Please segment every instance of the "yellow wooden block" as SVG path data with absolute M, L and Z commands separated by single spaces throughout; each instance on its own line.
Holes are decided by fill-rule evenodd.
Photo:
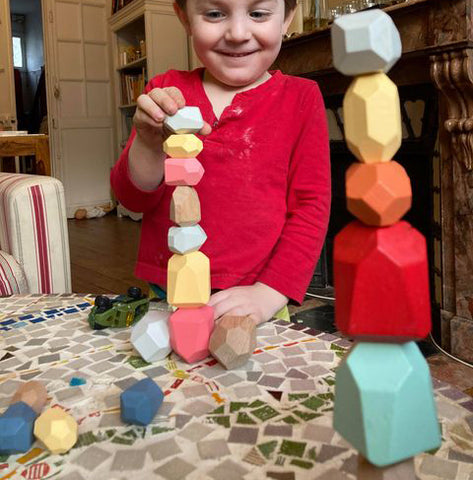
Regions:
M 169 304 L 176 307 L 187 308 L 204 306 L 208 303 L 210 296 L 210 263 L 208 257 L 200 251 L 196 251 L 183 255 L 175 254 L 170 258 L 168 263 L 167 286 L 167 299 Z
M 65 453 L 71 449 L 77 441 L 78 433 L 78 426 L 73 417 L 60 408 L 49 408 L 38 417 L 34 426 L 34 435 L 43 442 L 46 447 L 54 454 L 60 454 Z
M 352 153 L 361 161 L 365 163 L 374 163 L 390 161 L 400 147 L 402 139 L 402 132 L 399 95 L 396 85 L 383 72 L 356 77 L 347 91 L 343 101 L 345 135 L 347 144 Z
M 169 136 L 163 144 L 163 151 L 169 156 L 173 158 L 191 158 L 196 156 L 203 150 L 203 143 L 198 137 L 193 134 L 175 134 Z
M 170 217 L 172 221 L 180 226 L 190 226 L 195 225 L 201 221 L 201 213 L 199 197 L 195 189 L 189 186 L 177 186 L 173 193 L 170 208 Z

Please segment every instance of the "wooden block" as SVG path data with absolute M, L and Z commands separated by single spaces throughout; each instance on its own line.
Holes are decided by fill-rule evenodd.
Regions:
M 347 336 L 368 340 L 399 342 L 424 338 L 431 329 L 431 315 L 426 242 L 424 237 L 408 223 L 403 221 L 391 226 L 382 228 L 366 226 L 356 220 L 341 230 L 334 239 L 334 285 L 337 295 L 335 306 L 335 317 L 337 328 Z
M 173 158 L 189 158 L 197 156 L 203 150 L 203 143 L 198 137 L 192 134 L 184 134 L 180 135 L 170 135 L 163 143 L 163 149 L 166 154 Z
M 400 220 L 411 207 L 412 195 L 410 179 L 402 166 L 396 162 L 378 163 L 371 164 L 355 163 L 350 166 L 346 173 L 347 209 L 363 223 L 374 226 L 385 226 L 393 224 Z
M 199 108 L 195 106 L 185 106 L 177 111 L 177 113 L 171 116 L 165 117 L 164 125 L 168 130 L 176 134 L 189 134 L 198 133 L 202 128 L 204 124 L 202 116 Z
M 172 314 L 169 321 L 171 344 L 174 351 L 187 363 L 193 363 L 204 359 L 210 354 L 208 349 L 210 336 L 214 327 L 214 313 L 212 307 L 206 305 L 199 308 L 181 308 Z
M 26 452 L 30 449 L 34 440 L 33 435 L 33 430 L 34 422 L 38 414 L 30 405 L 22 401 L 11 404 L 0 417 L 0 454 L 7 455 Z
M 378 467 L 370 463 L 361 455 L 359 455 L 358 460 L 357 478 L 360 480 L 418 480 L 415 471 L 414 458 L 410 458 L 402 462 L 384 468 Z
M 78 427 L 77 423 L 73 417 L 60 408 L 49 408 L 38 417 L 35 423 L 34 430 L 34 435 L 54 454 L 66 453 L 73 447 L 77 440 L 78 432 Z
M 346 93 L 343 104 L 345 133 L 346 142 L 349 149 L 361 162 L 368 163 L 386 162 L 391 160 L 401 145 L 402 133 L 399 96 L 396 85 L 382 72 L 358 77 L 353 81 Z
M 207 304 L 210 297 L 210 263 L 208 257 L 199 251 L 183 255 L 175 254 L 169 259 L 168 266 L 167 285 L 168 303 L 176 307 L 187 307 L 185 308 L 199 307 Z
M 421 452 L 428 451 L 440 446 L 441 439 L 428 364 L 414 341 L 400 344 L 377 343 L 358 343 L 341 363 L 337 369 L 336 376 L 334 414 L 334 429 L 374 465 L 384 467 L 404 460 Z
M 39 414 L 43 408 L 46 403 L 47 399 L 47 393 L 46 389 L 42 383 L 38 381 L 29 381 L 21 385 L 17 390 L 10 402 L 10 404 L 18 402 L 23 402 L 29 405 L 33 410 Z
M 227 369 L 237 368 L 246 364 L 256 348 L 256 323 L 250 316 L 224 316 L 219 320 L 214 329 L 210 339 L 209 348 L 211 354 L 215 358 Z
M 382 71 L 386 74 L 401 56 L 402 46 L 399 33 L 394 23 L 389 15 L 381 10 L 376 9 L 338 17 L 334 21 L 331 30 L 333 61 L 334 67 L 344 75 L 353 76 Z
M 168 323 L 170 313 L 165 311 L 149 310 L 145 316 L 133 327 L 131 334 L 131 343 L 145 361 L 150 363 L 155 362 L 164 358 L 171 352 Z
M 165 182 L 167 185 L 186 186 L 190 186 L 197 185 L 200 181 L 204 173 L 204 169 L 200 163 L 196 158 L 166 158 L 164 165 L 164 172 Z
M 202 228 L 198 225 L 192 225 L 194 226 L 182 227 L 171 227 L 168 232 L 168 247 L 172 252 L 183 255 L 199 250 L 207 239 L 207 236 Z
M 199 223 L 201 219 L 201 213 L 199 197 L 195 189 L 188 186 L 177 186 L 174 190 L 171 201 L 170 210 L 170 217 L 172 221 L 182 227 L 195 225 Z
M 160 387 L 150 378 L 146 378 L 139 381 L 121 393 L 120 397 L 121 415 L 122 420 L 126 423 L 134 424 L 144 426 L 148 425 L 153 419 L 163 401 L 164 395 Z

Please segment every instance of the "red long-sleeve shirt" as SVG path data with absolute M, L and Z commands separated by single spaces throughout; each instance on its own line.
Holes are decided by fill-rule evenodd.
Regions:
M 204 176 L 196 187 L 200 199 L 202 216 L 200 224 L 209 237 L 200 250 L 210 258 L 212 288 L 223 289 L 238 285 L 250 285 L 258 281 L 270 286 L 298 303 L 302 301 L 321 251 L 328 224 L 330 204 L 330 178 L 329 145 L 324 104 L 318 86 L 314 81 L 285 75 L 278 71 L 271 71 L 272 77 L 255 88 L 236 94 L 232 102 L 217 119 L 202 84 L 203 67 L 190 72 L 171 70 L 152 79 L 146 87 L 146 92 L 157 87 L 176 86 L 182 91 L 187 105 L 199 106 L 204 119 L 214 128 L 209 136 L 199 136 L 203 142 L 203 150 L 197 157 L 205 169 Z M 135 135 L 134 130 L 112 172 L 111 183 L 117 198 L 125 207 L 135 212 L 143 212 L 139 252 L 135 275 L 149 282 L 166 285 L 167 260 L 172 255 L 167 246 L 167 230 L 173 225 L 170 219 L 170 199 L 175 187 L 162 184 L 150 192 L 141 190 L 131 180 L 128 167 L 128 151 Z

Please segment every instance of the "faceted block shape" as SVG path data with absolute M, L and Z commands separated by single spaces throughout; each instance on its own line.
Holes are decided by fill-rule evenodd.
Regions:
M 227 369 L 237 368 L 246 364 L 256 347 L 256 323 L 250 316 L 232 316 L 228 315 L 221 318 L 216 325 L 211 336 L 209 346 L 210 353 Z
M 160 387 L 149 377 L 139 381 L 121 393 L 120 397 L 121 413 L 121 417 L 124 422 L 144 426 L 148 425 L 153 419 L 163 401 L 164 396 Z
M 10 404 L 18 402 L 23 402 L 30 406 L 33 410 L 39 414 L 43 408 L 46 403 L 47 399 L 47 393 L 46 389 L 42 383 L 38 381 L 33 380 L 25 383 L 20 386 L 12 398 Z
M 371 164 L 355 163 L 350 166 L 346 173 L 347 209 L 365 224 L 376 226 L 384 226 L 391 225 L 400 220 L 411 207 L 412 193 L 410 180 L 404 168 L 396 162 L 378 163 Z
M 188 186 L 177 186 L 174 190 L 171 201 L 170 210 L 170 217 L 172 221 L 182 227 L 197 225 L 201 219 L 201 211 L 199 197 L 195 189 Z
M 168 266 L 167 283 L 168 303 L 176 307 L 182 307 L 189 308 L 202 306 L 208 303 L 210 296 L 210 263 L 208 257 L 199 251 L 183 255 L 175 254 L 169 259 Z
M 331 29 L 333 60 L 334 67 L 343 74 L 349 76 L 361 75 L 380 71 L 387 73 L 402 55 L 402 46 L 399 33 L 390 16 L 381 10 L 376 9 L 338 17 L 334 22 Z
M 204 124 L 202 116 L 199 108 L 195 106 L 185 106 L 177 111 L 177 113 L 171 116 L 167 116 L 164 122 L 164 126 L 172 132 L 176 134 L 189 134 L 198 133 L 202 128 Z
M 0 454 L 13 454 L 27 452 L 31 447 L 34 440 L 33 435 L 33 426 L 38 413 L 29 405 L 22 401 L 11 404 L 0 417 Z
M 173 158 L 189 158 L 197 156 L 203 150 L 203 143 L 198 137 L 192 134 L 187 134 L 175 135 L 175 134 L 169 136 L 163 143 L 163 151 L 169 156 Z
M 382 467 L 396 463 L 420 453 L 439 447 L 441 440 L 428 364 L 413 341 L 401 344 L 369 343 L 358 343 L 339 366 L 336 375 L 334 414 L 334 429 L 349 442 L 373 464 Z
M 391 160 L 401 145 L 402 135 L 399 94 L 396 85 L 383 73 L 370 74 L 355 78 L 346 93 L 343 104 L 344 114 L 345 136 L 348 148 L 361 162 L 368 163 L 386 162 Z
M 401 342 L 424 338 L 431 329 L 431 316 L 429 291 L 427 255 L 425 238 L 407 222 L 403 221 L 391 226 L 382 228 L 368 227 L 355 220 L 341 230 L 334 240 L 334 284 L 337 295 L 335 306 L 335 318 L 338 329 L 346 335 L 360 339 Z
M 34 430 L 34 435 L 54 454 L 60 454 L 68 452 L 76 443 L 78 434 L 78 427 L 77 423 L 73 417 L 60 408 L 49 408 L 39 416 L 35 423 Z
M 195 158 L 166 158 L 164 166 L 164 172 L 165 182 L 167 185 L 186 186 L 184 185 L 190 186 L 197 185 L 200 181 L 204 173 L 204 169 L 199 161 Z
M 410 458 L 404 461 L 384 468 L 375 466 L 367 461 L 363 456 L 359 455 L 358 460 L 357 478 L 365 480 L 418 480 L 415 471 L 414 458 Z
M 204 244 L 207 239 L 207 235 L 200 225 L 192 225 L 194 226 L 180 227 L 171 227 L 168 232 L 168 247 L 172 252 L 183 255 L 199 250 L 202 245 Z
M 150 363 L 155 362 L 164 358 L 171 352 L 168 323 L 170 313 L 165 311 L 149 310 L 147 314 L 133 327 L 131 334 L 131 343 L 145 361 Z
M 192 363 L 205 359 L 209 354 L 209 342 L 210 336 L 214 327 L 214 312 L 212 307 L 206 305 L 199 308 L 181 308 L 172 314 L 169 321 L 171 344 L 174 351 L 187 363 Z

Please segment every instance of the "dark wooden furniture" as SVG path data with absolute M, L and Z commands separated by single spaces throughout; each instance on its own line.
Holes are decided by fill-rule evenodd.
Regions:
M 438 121 L 439 133 L 441 217 L 439 234 L 441 241 L 441 338 L 443 346 L 462 359 L 473 362 L 473 61 L 473 15 L 473 0 L 412 0 L 384 9 L 392 18 L 400 32 L 403 45 L 403 57 L 389 73 L 390 78 L 399 86 L 413 86 L 427 83 L 433 85 L 439 94 L 439 108 Z M 311 78 L 317 81 L 325 97 L 344 93 L 351 80 L 335 71 L 332 66 L 330 39 L 330 29 L 326 29 L 298 36 L 285 41 L 274 67 L 280 69 L 285 73 Z

